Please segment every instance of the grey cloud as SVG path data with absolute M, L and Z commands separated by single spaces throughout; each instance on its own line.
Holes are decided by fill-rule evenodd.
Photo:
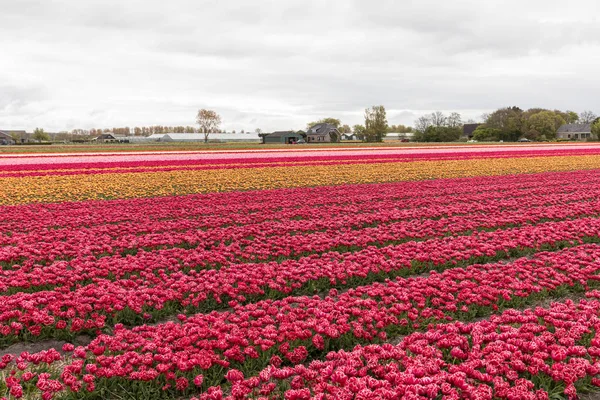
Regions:
M 364 107 L 384 103 L 391 123 L 411 123 L 420 115 L 434 109 L 453 110 L 476 116 L 483 111 L 514 104 L 525 108 L 539 106 L 579 110 L 597 107 L 600 61 L 600 30 L 597 17 L 600 5 L 592 0 L 575 2 L 567 7 L 555 0 L 458 1 L 328 0 L 257 0 L 252 2 L 205 0 L 179 0 L 167 2 L 134 0 L 128 1 L 23 0 L 3 3 L 0 18 L 0 53 L 5 59 L 0 65 L 0 125 L 10 123 L 29 129 L 41 125 L 52 129 L 151 124 L 193 124 L 195 111 L 202 107 L 216 108 L 223 116 L 225 127 L 232 129 L 276 129 L 301 128 L 309 120 L 325 116 L 338 116 L 350 124 L 361 122 Z
M 18 109 L 22 109 L 31 103 L 39 101 L 41 99 L 47 97 L 44 88 L 37 86 L 26 86 L 4 85 L 0 84 L 0 116 L 4 113 L 13 112 Z

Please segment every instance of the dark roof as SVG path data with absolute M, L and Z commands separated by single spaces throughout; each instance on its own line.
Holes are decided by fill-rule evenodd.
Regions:
M 463 127 L 463 135 L 468 136 L 472 136 L 474 131 L 482 124 L 476 123 L 472 123 L 470 124 L 464 124 Z
M 326 123 L 321 123 L 314 125 L 307 131 L 307 135 L 325 135 L 333 131 L 338 132 L 336 127 L 334 125 Z
M 116 139 L 113 135 L 108 133 L 105 133 L 100 135 L 95 139 Z
M 10 130 L 0 129 L 0 132 L 8 135 L 15 134 L 21 135 L 25 135 L 26 133 L 26 131 L 24 130 Z
M 591 124 L 567 124 L 563 125 L 558 129 L 557 133 L 591 133 Z
M 7 133 L 5 132 L 7 131 L 0 131 L 0 138 L 6 138 L 12 140 L 13 140 L 11 136 Z
M 291 135 L 300 136 L 300 135 L 293 131 L 276 131 L 266 136 L 271 137 L 278 137 L 287 136 Z

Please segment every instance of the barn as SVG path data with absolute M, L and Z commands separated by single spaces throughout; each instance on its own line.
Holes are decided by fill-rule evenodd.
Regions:
M 264 137 L 264 143 L 273 143 L 290 144 L 298 142 L 302 137 L 300 134 L 293 131 L 276 131 Z

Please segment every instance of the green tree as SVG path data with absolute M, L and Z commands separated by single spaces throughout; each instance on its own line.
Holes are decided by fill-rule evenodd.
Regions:
M 431 142 L 450 142 L 457 141 L 460 137 L 462 133 L 462 129 L 455 127 L 456 128 L 445 126 L 429 126 L 419 137 L 420 141 Z
M 541 111 L 530 116 L 526 122 L 527 130 L 528 132 L 537 131 L 540 136 L 544 136 L 549 139 L 556 137 L 556 133 L 559 127 L 567 123 L 561 114 L 553 111 L 545 110 L 547 111 Z
M 410 126 L 406 126 L 401 124 L 397 125 L 390 125 L 388 128 L 388 133 L 403 133 L 412 132 L 412 128 Z
M 357 138 L 362 141 L 363 140 L 365 140 L 365 128 L 363 125 L 357 124 L 353 126 L 353 133 L 356 134 Z
M 503 136 L 514 137 L 516 139 L 522 135 L 523 131 L 523 111 L 518 107 L 514 106 L 499 109 L 487 115 L 484 122 L 486 127 L 500 130 Z
M 490 128 L 483 126 L 479 126 L 473 133 L 473 139 L 479 141 L 493 141 L 504 140 L 499 138 L 502 136 L 502 131 L 496 128 Z
M 595 122 L 592 124 L 591 131 L 592 135 L 594 135 L 593 139 L 597 140 L 600 139 L 600 118 L 597 118 Z
M 10 135 L 12 139 L 13 139 L 16 144 L 20 144 L 22 139 L 20 134 L 16 133 L 11 133 Z
M 50 137 L 43 129 L 39 128 L 34 129 L 33 138 L 39 142 L 45 141 L 49 141 L 50 139 Z
M 351 127 L 349 125 L 345 124 L 338 128 L 338 131 L 343 134 L 351 133 L 352 131 Z
M 576 112 L 567 110 L 566 113 L 568 117 L 566 120 L 567 123 L 574 123 L 578 122 L 579 118 L 579 116 Z
M 370 142 L 382 142 L 387 133 L 388 126 L 385 107 L 381 105 L 365 109 L 365 141 Z

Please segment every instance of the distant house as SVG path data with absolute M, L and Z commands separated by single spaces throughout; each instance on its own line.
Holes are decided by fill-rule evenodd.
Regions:
M 592 138 L 597 139 L 591 132 L 592 124 L 565 124 L 560 127 L 557 132 L 557 139 L 576 140 L 584 140 Z
M 320 123 L 313 126 L 306 132 L 307 142 L 310 143 L 325 143 L 339 141 L 341 137 L 340 133 L 334 125 L 326 123 Z
M 25 143 L 28 139 L 28 134 L 23 130 L 10 130 L 0 129 L 0 144 L 3 145 L 19 143 Z
M 347 141 L 351 141 L 358 140 L 358 138 L 356 134 L 352 133 L 342 133 L 341 136 L 341 140 Z
M 276 131 L 264 137 L 264 143 L 275 143 L 290 144 L 295 143 L 303 137 L 299 133 L 292 131 Z
M 104 133 L 93 139 L 91 140 L 98 143 L 106 143 L 117 142 L 118 140 L 113 135 L 108 133 Z
M 480 126 L 483 124 L 475 123 L 470 123 L 468 124 L 464 124 L 463 127 L 463 136 L 465 137 L 472 138 L 475 130 Z
M 0 145 L 10 145 L 15 144 L 15 141 L 11 135 L 11 134 L 6 131 L 1 131 L 0 129 Z
M 9 144 L 15 144 L 15 140 L 7 133 L 3 131 L 0 131 L 0 144 L 4 145 Z

